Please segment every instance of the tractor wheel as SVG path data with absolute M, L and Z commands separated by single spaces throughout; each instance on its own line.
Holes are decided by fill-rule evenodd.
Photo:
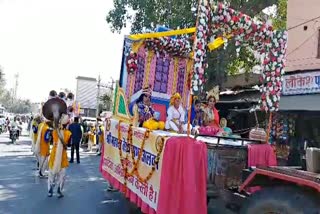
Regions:
M 285 187 L 280 187 L 266 188 L 252 195 L 245 203 L 241 210 L 241 214 L 278 214 L 320 214 L 319 200 L 319 195 L 313 195 L 297 187 Z

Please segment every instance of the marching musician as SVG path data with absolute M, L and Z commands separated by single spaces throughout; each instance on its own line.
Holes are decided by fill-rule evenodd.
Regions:
M 48 158 L 50 154 L 50 142 L 52 130 L 50 127 L 52 125 L 50 121 L 46 120 L 41 124 L 39 126 L 40 128 L 38 134 L 35 152 L 38 158 L 39 164 L 39 175 L 40 177 L 44 177 L 44 173 L 47 168 L 48 164 Z
M 63 189 L 65 181 L 66 175 L 66 169 L 69 165 L 67 154 L 67 146 L 69 142 L 71 136 L 71 132 L 65 128 L 69 122 L 69 118 L 67 114 L 62 114 L 60 121 L 59 128 L 55 129 L 52 134 L 53 138 L 53 146 L 49 161 L 49 166 L 48 189 L 48 197 L 52 197 L 55 185 L 57 185 L 57 190 L 58 198 L 63 198 Z
M 36 155 L 35 152 L 35 148 L 38 136 L 39 125 L 41 124 L 41 119 L 40 115 L 35 115 L 34 119 L 32 120 L 31 129 L 31 133 L 32 147 L 32 151 L 34 155 Z M 39 169 L 39 163 L 37 159 L 37 169 Z

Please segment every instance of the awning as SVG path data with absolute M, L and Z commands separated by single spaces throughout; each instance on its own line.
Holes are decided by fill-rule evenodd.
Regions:
M 320 94 L 315 94 L 311 95 L 305 95 L 285 96 L 281 96 L 280 103 L 280 111 L 320 111 Z

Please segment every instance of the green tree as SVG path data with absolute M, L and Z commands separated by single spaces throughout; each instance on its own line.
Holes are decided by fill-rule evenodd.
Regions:
M 114 0 L 114 8 L 107 14 L 106 21 L 110 24 L 111 32 L 120 32 L 125 27 L 127 23 L 132 23 L 131 29 L 131 33 L 140 33 L 146 28 L 153 28 L 155 24 L 159 24 L 167 26 L 173 29 L 191 27 L 195 26 L 196 18 L 196 12 L 193 8 L 197 8 L 198 0 L 118 0 Z M 249 72 L 256 63 L 251 52 L 244 48 L 241 51 L 242 58 L 239 59 L 236 53 L 236 48 L 231 40 L 230 43 L 226 49 L 219 49 L 208 54 L 208 59 L 209 67 L 207 71 L 207 88 L 224 80 L 227 75 L 231 73 L 234 74 L 241 68 Z M 236 10 L 238 10 L 250 16 L 255 16 L 260 13 L 264 9 L 277 3 L 278 3 L 278 0 L 224 0 L 223 2 Z
M 100 98 L 100 105 L 99 109 L 107 111 L 110 111 L 112 106 L 112 95 L 109 94 L 111 93 L 107 93 L 103 94 Z
M 276 12 L 273 18 L 273 26 L 275 29 L 284 30 L 286 29 L 287 19 L 287 1 L 289 0 L 278 0 L 276 11 Z

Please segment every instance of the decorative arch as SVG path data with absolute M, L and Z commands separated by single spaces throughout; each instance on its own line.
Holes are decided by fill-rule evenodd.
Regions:
M 219 37 L 223 38 L 225 47 L 228 43 L 228 38 L 232 37 L 235 41 L 238 53 L 241 46 L 250 45 L 255 52 L 256 58 L 260 60 L 262 65 L 261 84 L 261 99 L 259 108 L 264 111 L 277 111 L 279 107 L 279 103 L 282 86 L 282 75 L 284 74 L 285 60 L 285 56 L 287 45 L 287 32 L 283 31 L 275 31 L 269 23 L 262 23 L 242 13 L 227 7 L 220 3 L 216 6 L 211 4 L 212 0 L 200 0 L 198 11 L 198 17 L 196 25 L 196 34 L 194 42 L 194 67 L 191 82 L 191 87 L 193 94 L 198 94 L 202 92 L 205 81 L 205 70 L 208 64 L 206 60 L 207 48 L 208 43 Z

